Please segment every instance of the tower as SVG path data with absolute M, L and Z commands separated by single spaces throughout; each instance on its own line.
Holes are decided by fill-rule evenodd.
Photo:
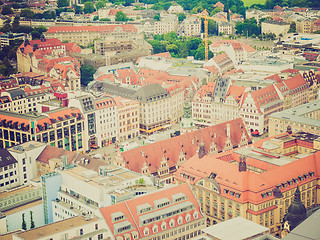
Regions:
M 186 100 L 184 108 L 184 116 L 182 120 L 181 121 L 181 133 L 183 134 L 195 130 L 195 127 L 192 116 L 192 111 L 191 104 L 189 100 Z

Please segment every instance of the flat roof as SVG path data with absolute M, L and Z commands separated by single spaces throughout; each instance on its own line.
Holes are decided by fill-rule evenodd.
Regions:
M 11 152 L 20 153 L 25 153 L 23 152 L 28 151 L 42 146 L 46 146 L 46 143 L 39 142 L 33 141 L 29 141 L 24 143 L 23 143 L 12 147 L 8 149 L 10 153 Z
M 69 231 L 70 228 L 75 228 L 84 225 L 88 224 L 88 223 L 97 221 L 99 219 L 96 217 L 88 219 L 84 217 L 80 216 L 75 216 L 77 217 L 74 217 L 63 220 L 50 224 L 30 230 L 20 233 L 17 234 L 18 237 L 20 237 L 25 240 L 43 239 L 47 236 L 50 236 L 57 233 L 62 232 Z
M 31 189 L 34 190 L 38 188 L 38 187 L 33 186 L 31 185 L 27 185 L 29 186 L 20 187 L 13 189 L 9 189 L 4 191 L 0 193 L 0 198 L 4 198 L 10 196 L 18 194 L 25 191 L 30 191 Z
M 232 219 L 231 219 L 209 227 L 202 229 L 203 232 L 216 238 L 226 240 L 224 239 L 233 240 L 239 240 L 244 239 L 261 234 L 262 234 L 269 231 L 269 228 L 262 226 L 251 221 L 243 218 L 241 217 L 237 217 Z

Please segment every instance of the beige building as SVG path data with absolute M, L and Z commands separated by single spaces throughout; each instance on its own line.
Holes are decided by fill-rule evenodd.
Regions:
M 159 35 L 171 32 L 172 31 L 176 32 L 178 27 L 178 17 L 175 15 L 168 15 L 164 17 L 159 21 L 156 21 L 154 24 L 154 34 L 157 35 L 157 34 Z
M 92 26 L 70 26 L 54 27 L 50 27 L 46 33 L 44 33 L 47 38 L 57 38 L 61 41 L 65 41 L 72 42 L 79 44 L 86 47 L 89 43 L 93 43 L 97 39 L 106 39 L 110 38 L 113 39 L 118 40 L 126 38 L 135 38 L 137 35 L 137 30 L 135 26 L 128 24 L 122 25 L 114 25 Z
M 273 136 L 287 131 L 287 127 L 288 129 L 289 125 L 293 132 L 302 131 L 315 134 L 319 133 L 320 129 L 320 101 L 319 100 L 309 103 L 305 104 L 276 113 L 270 115 L 269 126 L 269 136 Z
M 187 18 L 183 20 L 183 21 L 179 26 L 177 33 L 180 35 L 178 36 L 185 36 L 189 37 L 196 36 L 200 36 L 201 34 L 201 21 L 198 17 L 192 16 L 191 16 Z
M 140 115 L 139 102 L 134 100 L 127 99 L 120 97 L 114 97 L 115 102 L 116 102 L 118 113 L 118 131 L 119 141 L 124 141 L 139 136 L 139 129 Z
M 221 34 L 219 33 L 227 35 L 233 34 L 233 25 L 231 23 L 227 22 L 219 22 L 218 25 L 218 33 Z
M 290 27 L 290 23 L 276 21 L 272 21 L 268 20 L 270 21 L 265 21 L 261 23 L 261 32 L 265 34 L 267 34 L 272 33 L 276 35 L 276 37 L 279 37 L 280 33 L 283 37 L 284 36 L 287 34 Z
M 298 20 L 296 22 L 296 29 L 297 33 L 313 33 L 314 21 L 315 23 L 316 19 L 306 18 L 308 19 L 304 19 Z

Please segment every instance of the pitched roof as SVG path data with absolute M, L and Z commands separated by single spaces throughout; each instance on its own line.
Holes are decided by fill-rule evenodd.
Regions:
M 210 150 L 210 145 L 214 142 L 218 150 L 222 151 L 227 140 L 227 127 L 230 126 L 230 138 L 233 145 L 239 145 L 243 131 L 249 143 L 251 140 L 247 132 L 246 132 L 244 124 L 241 118 L 237 119 L 233 120 L 201 129 L 172 138 L 136 148 L 122 153 L 121 154 L 126 164 L 126 167 L 131 170 L 141 174 L 143 165 L 147 164 L 151 173 L 156 172 L 160 166 L 163 159 L 166 159 L 169 166 L 171 167 L 176 166 L 179 159 L 179 155 L 183 153 L 187 159 L 195 155 L 198 148 L 199 143 L 204 142 L 206 152 Z
M 150 232 L 148 235 L 152 235 L 152 228 L 156 225 L 158 228 L 157 234 L 167 230 L 170 226 L 168 222 L 172 219 L 177 220 L 179 216 L 183 217 L 183 224 L 186 223 L 185 216 L 190 213 L 190 223 L 203 217 L 201 213 L 199 205 L 188 184 L 181 184 L 145 195 L 144 195 L 109 206 L 100 209 L 102 215 L 115 237 L 121 236 L 123 237 L 127 234 L 131 234 L 135 231 L 138 236 L 137 239 L 144 238 L 144 229 L 148 228 Z M 151 215 L 157 215 L 162 213 L 167 210 L 172 211 L 179 208 L 185 204 L 194 206 L 191 209 L 180 214 L 173 214 L 169 217 L 165 219 L 156 219 L 149 223 L 144 223 L 144 219 L 149 219 Z M 132 225 L 129 230 L 119 233 L 116 231 L 120 225 Z M 170 203 L 159 208 L 156 201 L 168 201 L 169 199 Z M 184 197 L 183 200 L 177 202 L 174 200 L 178 196 Z M 140 213 L 139 209 L 143 210 L 144 209 L 151 206 L 151 210 L 147 210 L 143 213 Z M 163 231 L 161 225 L 165 222 L 167 226 Z M 198 217 L 194 219 L 193 213 L 198 212 Z M 116 216 L 125 216 L 122 218 L 116 220 Z
M 17 161 L 7 149 L 0 149 L 0 168 L 13 164 L 17 163 Z
M 250 93 L 254 101 L 259 112 L 261 112 L 261 106 L 265 105 L 271 102 L 278 100 L 280 100 L 280 97 L 277 92 L 274 85 L 271 85 L 267 86 L 258 90 L 254 91 Z
M 304 89 L 308 88 L 309 85 L 301 75 L 297 75 L 284 81 L 284 84 L 290 89 L 288 90 L 295 91 L 300 91 Z

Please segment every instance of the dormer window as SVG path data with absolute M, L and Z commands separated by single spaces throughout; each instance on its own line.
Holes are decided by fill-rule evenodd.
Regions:
M 191 217 L 189 213 L 188 213 L 185 218 L 186 222 L 189 222 Z
M 170 227 L 174 227 L 175 223 L 174 219 L 171 219 L 169 223 Z
M 195 211 L 193 214 L 193 218 L 196 219 L 198 218 L 198 211 Z
M 147 226 L 144 230 L 144 235 L 147 236 L 149 235 L 149 230 Z
M 166 228 L 166 223 L 164 222 L 162 222 L 161 227 L 162 230 L 165 230 Z
M 183 222 L 183 219 L 180 215 L 177 221 L 180 226 Z
M 155 224 L 152 229 L 153 231 L 153 233 L 157 233 L 158 231 L 158 226 Z

